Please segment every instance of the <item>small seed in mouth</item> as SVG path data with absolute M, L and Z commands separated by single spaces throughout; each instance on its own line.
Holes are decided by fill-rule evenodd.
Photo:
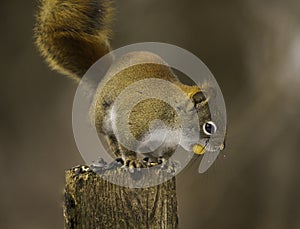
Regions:
M 201 155 L 205 153 L 205 147 L 204 147 L 201 145 L 197 144 L 193 146 L 193 152 L 196 154 Z

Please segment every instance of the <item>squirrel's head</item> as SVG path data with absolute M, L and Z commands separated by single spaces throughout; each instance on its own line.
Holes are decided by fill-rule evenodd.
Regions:
M 225 147 L 225 141 L 220 143 L 218 140 L 219 139 L 218 134 L 219 136 L 219 129 L 220 125 L 218 125 L 218 121 L 214 120 L 213 122 L 209 105 L 209 101 L 214 95 L 213 88 L 204 88 L 200 90 L 196 85 L 189 95 L 193 102 L 198 116 L 200 132 L 200 142 L 199 142 L 193 146 L 193 152 L 196 154 L 201 155 L 208 151 L 222 151 Z M 206 90 L 210 90 L 208 94 L 212 97 L 206 97 L 205 94 L 207 94 L 202 92 Z M 213 136 L 216 141 L 209 142 Z

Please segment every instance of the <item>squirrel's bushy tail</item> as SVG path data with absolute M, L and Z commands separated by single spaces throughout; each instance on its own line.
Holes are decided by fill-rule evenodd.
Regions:
M 83 76 L 93 63 L 110 51 L 109 36 L 110 38 L 110 30 L 109 26 L 113 16 L 112 0 L 41 0 L 39 10 L 36 19 L 36 25 L 34 30 L 36 45 L 52 69 L 54 69 L 64 74 L 78 79 Z

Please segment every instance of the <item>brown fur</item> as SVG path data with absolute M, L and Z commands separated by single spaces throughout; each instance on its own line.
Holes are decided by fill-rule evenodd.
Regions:
M 110 51 L 109 39 L 110 33 L 109 25 L 113 17 L 113 9 L 111 0 L 41 0 L 39 12 L 36 17 L 35 36 L 37 46 L 44 57 L 49 64 L 51 68 L 71 77 L 78 79 L 83 76 L 93 63 Z
M 181 83 L 180 82 L 169 67 L 162 64 L 165 64 L 161 58 L 149 52 L 133 52 L 124 56 L 119 60 L 115 62 L 100 85 L 97 93 L 95 97 L 95 101 L 94 107 L 96 126 L 99 132 L 101 132 L 103 125 L 103 121 L 109 106 L 111 106 L 123 90 L 131 84 L 144 79 L 156 78 L 165 80 L 175 84 L 188 94 L 191 99 L 200 89 L 196 86 L 188 86 Z M 135 106 L 130 117 L 131 127 L 131 131 L 134 137 L 141 139 L 148 130 L 148 126 L 150 122 L 156 119 L 160 120 L 164 120 L 166 125 L 170 127 L 174 127 L 179 124 L 175 124 L 176 114 L 174 109 L 169 105 L 162 101 L 155 99 L 151 99 L 140 102 L 137 106 Z M 126 67 L 131 63 L 136 63 L 137 65 Z M 178 102 L 187 103 L 183 102 L 181 98 L 177 98 Z M 155 62 L 144 64 L 142 62 Z M 161 93 L 168 93 L 166 90 Z M 125 68 L 123 71 L 119 70 Z
M 95 119 L 95 124 L 98 132 L 108 137 L 108 141 L 111 142 L 117 141 L 115 135 L 111 133 L 111 128 L 106 129 L 106 117 L 109 116 L 109 112 L 118 96 L 130 85 L 144 79 L 151 79 L 156 78 L 171 82 L 177 86 L 188 95 L 187 98 L 193 99 L 194 95 L 200 92 L 199 86 L 190 86 L 182 84 L 173 72 L 159 56 L 149 52 L 132 52 L 127 54 L 115 61 L 100 84 L 94 100 L 93 106 L 91 110 L 91 117 Z M 130 124 L 130 130 L 133 137 L 138 140 L 142 140 L 149 131 L 149 124 L 155 120 L 161 120 L 168 128 L 173 129 L 180 128 L 180 121 L 176 113 L 175 109 L 168 104 L 158 99 L 152 98 L 143 101 L 139 103 L 132 109 L 128 120 Z M 204 122 L 209 120 L 210 116 L 209 109 L 204 97 L 201 97 L 201 101 L 197 101 L 197 103 L 204 102 L 198 113 L 199 119 L 199 125 L 202 126 Z M 177 107 L 182 110 L 189 109 L 186 105 L 190 102 L 183 98 L 173 95 L 168 91 L 162 91 L 161 94 L 152 95 L 158 98 L 163 94 L 171 97 L 172 101 L 177 101 Z M 113 152 L 119 152 L 121 156 L 129 156 L 135 158 L 136 154 L 122 146 L 116 147 L 117 144 L 111 144 Z M 134 95 L 133 92 L 125 96 L 124 101 L 130 101 Z M 165 157 L 171 156 L 173 150 L 171 150 Z M 142 88 L 138 93 L 145 93 Z M 125 114 L 121 109 L 120 114 Z M 133 62 L 136 65 L 130 66 Z M 125 129 L 122 125 L 120 129 Z
M 36 43 L 43 56 L 52 68 L 62 73 L 75 78 L 80 79 L 93 63 L 110 51 L 109 38 L 110 31 L 109 26 L 113 14 L 112 1 L 108 0 L 42 0 L 35 30 Z M 94 102 L 91 111 L 91 117 L 95 119 L 95 123 L 99 134 L 104 134 L 108 143 L 116 157 L 122 156 L 125 159 L 136 159 L 136 153 L 128 150 L 118 143 L 115 135 L 105 128 L 105 120 L 111 106 L 123 90 L 131 84 L 143 79 L 154 78 L 162 79 L 173 83 L 179 87 L 191 98 L 200 91 L 199 86 L 188 86 L 181 83 L 174 74 L 172 70 L 168 67 L 160 57 L 148 52 L 134 52 L 126 55 L 112 63 L 94 98 Z M 130 124 L 130 130 L 135 138 L 141 140 L 147 134 L 150 122 L 157 119 L 164 122 L 167 127 L 172 128 L 179 128 L 180 124 L 176 112 L 169 104 L 156 99 L 148 99 L 140 103 L 132 110 L 129 118 Z M 201 95 L 202 101 L 193 101 L 202 104 L 198 112 L 200 126 L 209 119 L 210 115 L 208 106 Z M 187 101 L 183 98 L 174 98 L 173 99 L 178 102 L 179 109 L 190 109 L 190 107 L 186 107 Z M 133 62 L 137 64 L 121 71 L 124 67 L 128 66 Z M 166 149 L 167 157 L 171 155 L 173 151 Z

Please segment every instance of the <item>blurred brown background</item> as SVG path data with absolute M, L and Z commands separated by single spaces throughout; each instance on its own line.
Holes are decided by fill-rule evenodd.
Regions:
M 136 42 L 155 41 L 171 43 L 191 51 L 204 61 L 214 74 L 218 81 L 225 97 L 228 113 L 228 125 L 227 148 L 210 170 L 203 175 L 197 174 L 198 162 L 178 177 L 178 193 L 180 220 L 180 228 L 195 229 L 243 228 L 272 229 L 293 229 L 300 228 L 300 100 L 300 5 L 298 0 L 187 0 L 183 1 L 165 0 L 131 0 L 123 1 L 117 0 L 118 15 L 114 27 L 113 48 Z M 12 229 L 17 228 L 63 228 L 62 205 L 62 195 L 64 183 L 64 170 L 83 162 L 74 142 L 71 124 L 72 101 L 76 88 L 76 84 L 55 72 L 50 71 L 38 54 L 33 44 L 32 31 L 37 3 L 33 1 L 1 0 L 0 7 L 1 35 L 0 49 L 1 53 L 0 119 L 0 228 Z

